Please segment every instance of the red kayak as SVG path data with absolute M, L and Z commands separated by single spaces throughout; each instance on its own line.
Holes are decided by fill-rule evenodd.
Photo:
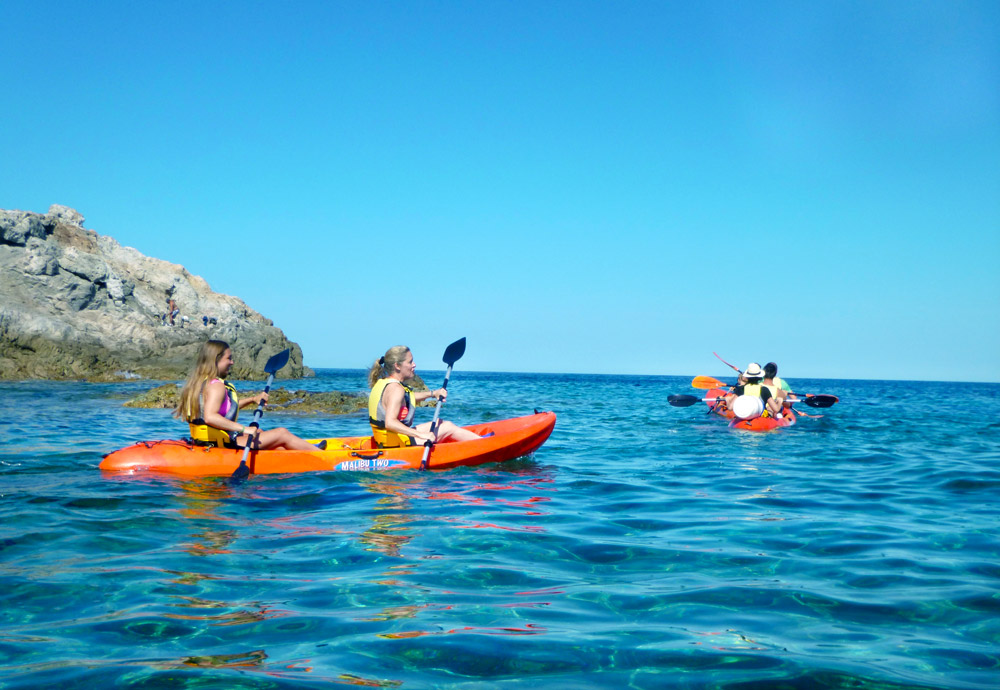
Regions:
M 724 398 L 729 392 L 725 390 L 716 388 L 706 391 L 705 395 L 706 401 L 711 411 L 727 419 L 731 420 L 729 426 L 732 428 L 753 431 L 768 431 L 779 428 L 795 425 L 795 414 L 790 408 L 786 408 L 782 417 L 778 418 L 767 416 L 756 417 L 751 419 L 736 419 L 732 410 L 725 404 Z
M 371 436 L 327 438 L 327 449 L 314 451 L 280 450 L 250 451 L 247 461 L 252 474 L 276 474 L 321 471 L 360 471 L 420 468 L 424 447 L 420 446 L 381 449 L 373 448 Z M 546 441 L 555 426 L 556 415 L 551 412 L 537 412 L 533 415 L 491 422 L 464 427 L 482 436 L 492 432 L 491 436 L 468 441 L 439 443 L 432 447 L 428 462 L 428 469 L 439 469 L 511 460 L 532 453 Z M 240 464 L 243 450 L 193 445 L 189 440 L 163 440 L 141 442 L 105 455 L 99 469 L 110 471 L 142 472 L 149 471 L 194 476 L 230 476 Z

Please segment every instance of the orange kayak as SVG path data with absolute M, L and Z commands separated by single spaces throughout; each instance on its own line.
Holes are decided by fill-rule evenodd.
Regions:
M 767 431 L 793 425 L 795 421 L 795 413 L 787 408 L 781 418 L 767 417 L 756 417 L 752 419 L 736 419 L 733 411 L 726 406 L 723 400 L 728 391 L 721 389 L 711 389 L 704 394 L 711 411 L 730 420 L 730 428 L 754 431 Z
M 420 469 L 424 446 L 382 449 L 373 448 L 371 436 L 339 438 L 312 439 L 312 443 L 327 440 L 327 449 L 314 451 L 272 450 L 250 451 L 247 462 L 253 474 L 277 474 L 322 471 L 363 471 L 401 469 Z M 428 463 L 428 469 L 440 469 L 510 460 L 530 454 L 543 444 L 554 428 L 556 416 L 553 412 L 537 412 L 532 415 L 464 427 L 480 435 L 492 432 L 494 436 L 461 442 L 443 442 L 432 447 Z M 191 476 L 230 476 L 239 465 L 243 450 L 198 446 L 187 440 L 162 440 L 141 442 L 105 455 L 100 465 L 101 470 L 132 472 L 161 472 Z

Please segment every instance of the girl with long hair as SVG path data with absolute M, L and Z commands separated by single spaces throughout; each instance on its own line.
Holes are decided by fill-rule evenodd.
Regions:
M 282 427 L 263 431 L 255 426 L 244 426 L 238 422 L 239 409 L 267 401 L 268 396 L 264 393 L 242 399 L 237 396 L 235 388 L 225 380 L 233 365 L 232 351 L 227 343 L 217 340 L 210 340 L 203 344 L 194 368 L 182 389 L 178 406 L 174 412 L 174 416 L 189 422 L 192 440 L 199 444 L 242 449 L 252 438 L 251 449 L 271 449 L 280 448 L 300 450 L 316 450 L 316 446 L 302 439 Z

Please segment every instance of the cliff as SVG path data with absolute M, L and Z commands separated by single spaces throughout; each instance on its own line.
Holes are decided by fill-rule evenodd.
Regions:
M 301 349 L 270 321 L 237 298 L 213 292 L 206 281 L 175 264 L 145 256 L 138 251 L 83 227 L 84 217 L 71 208 L 53 205 L 46 214 L 0 210 L 0 379 L 30 378 L 112 380 L 125 378 L 180 379 L 186 377 L 204 340 L 212 338 L 227 341 L 235 352 L 234 378 L 263 378 L 263 368 L 269 356 L 290 347 L 292 356 L 280 376 L 290 378 L 313 374 L 303 365 Z M 173 325 L 164 317 L 172 297 L 180 310 Z

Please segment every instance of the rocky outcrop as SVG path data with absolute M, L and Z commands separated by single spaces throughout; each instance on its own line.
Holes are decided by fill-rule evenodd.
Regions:
M 320 392 L 311 392 L 302 390 L 290 391 L 284 388 L 277 388 L 269 391 L 269 398 L 266 409 L 270 412 L 280 411 L 297 414 L 323 414 L 336 415 L 353 413 L 367 408 L 368 396 L 361 393 L 347 393 L 338 391 Z M 180 387 L 176 384 L 171 383 L 151 389 L 125 402 L 124 407 L 164 409 L 175 409 L 180 402 Z M 241 391 L 241 397 L 251 397 L 260 392 L 259 390 Z M 245 412 L 252 415 L 254 408 L 248 408 Z
M 47 214 L 0 210 L 0 379 L 33 378 L 111 380 L 126 378 L 181 379 L 187 375 L 203 342 L 213 337 L 230 343 L 236 361 L 232 378 L 261 378 L 268 357 L 290 347 L 292 356 L 280 376 L 287 378 L 313 374 L 303 365 L 301 349 L 269 321 L 238 298 L 213 292 L 206 281 L 175 264 L 145 256 L 138 251 L 83 227 L 84 217 L 72 209 L 54 204 Z M 182 310 L 171 327 L 164 317 L 171 296 Z M 203 317 L 211 317 L 215 321 L 205 324 Z
M 270 411 L 282 411 L 303 414 L 347 414 L 366 409 L 368 404 L 368 393 L 334 391 L 326 392 L 311 392 L 302 390 L 290 391 L 283 388 L 277 388 L 270 390 L 266 409 Z M 123 406 L 127 407 L 161 409 L 175 409 L 180 401 L 181 387 L 174 383 L 168 383 L 148 390 L 126 401 Z M 427 391 L 427 387 L 419 376 L 414 376 L 405 383 L 414 391 Z M 436 400 L 426 399 L 416 404 L 420 406 L 430 407 L 436 405 Z M 260 390 L 240 391 L 240 396 L 246 398 L 258 394 Z

